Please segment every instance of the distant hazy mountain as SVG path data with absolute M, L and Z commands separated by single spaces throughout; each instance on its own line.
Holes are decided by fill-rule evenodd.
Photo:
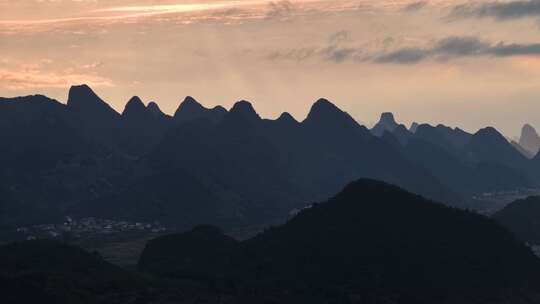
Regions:
M 393 113 L 387 112 L 386 113 L 382 113 L 379 121 L 371 130 L 371 131 L 374 135 L 379 137 L 382 136 L 385 131 L 392 133 L 398 126 L 397 122 L 395 120 Z
M 510 141 L 510 142 L 512 146 L 524 156 L 529 159 L 535 158 L 533 157 L 536 156 L 529 151 L 524 148 L 517 142 L 513 140 Z
M 508 205 L 504 208 L 493 215 L 493 218 L 504 226 L 522 240 L 530 244 L 540 245 L 540 197 L 536 196 L 532 196 L 525 199 L 516 200 Z
M 394 131 L 385 130 L 381 138 L 398 150 L 410 161 L 427 170 L 447 187 L 454 191 L 463 195 L 468 196 L 478 193 L 517 189 L 521 187 L 533 187 L 537 176 L 529 167 L 533 166 L 532 162 L 523 159 L 516 148 L 510 147 L 506 140 L 501 140 L 502 135 L 492 128 L 490 133 L 482 130 L 476 134 L 470 134 L 458 128 L 452 128 L 442 125 L 433 126 L 426 124 L 414 126 L 415 132 L 410 131 L 393 120 L 389 114 L 382 121 L 393 122 L 385 124 L 381 123 L 376 126 L 380 127 L 385 125 L 392 126 L 387 128 Z
M 495 128 L 487 127 L 475 133 L 465 147 L 466 152 L 468 157 L 475 161 L 498 163 L 515 169 L 527 168 L 528 160 L 519 151 L 514 148 L 510 142 L 500 133 Z
M 519 140 L 519 145 L 529 152 L 533 155 L 537 154 L 540 148 L 540 137 L 532 126 L 528 124 L 525 124 L 522 129 L 521 136 Z
M 417 127 L 415 134 L 415 138 L 424 140 L 433 144 L 437 145 L 451 153 L 455 154 L 459 154 L 463 147 L 472 139 L 472 135 L 458 128 L 453 129 L 449 127 L 440 124 L 435 127 L 427 124 L 422 124 Z
M 540 262 L 528 249 L 492 220 L 469 212 L 448 208 L 384 183 L 370 180 L 360 180 L 349 185 L 340 193 L 325 203 L 313 205 L 282 226 L 270 229 L 251 239 L 239 243 L 221 234 L 216 228 L 202 227 L 186 233 L 159 238 L 149 242 L 140 259 L 139 267 L 141 271 L 176 279 L 198 278 L 220 282 L 235 282 L 236 297 L 233 301 L 249 300 L 249 294 L 257 294 L 257 303 L 277 299 L 282 303 L 349 303 L 347 299 L 363 299 L 374 304 L 394 299 L 391 303 L 510 303 L 520 298 L 532 297 L 539 289 Z M 226 294 L 228 285 L 220 285 Z

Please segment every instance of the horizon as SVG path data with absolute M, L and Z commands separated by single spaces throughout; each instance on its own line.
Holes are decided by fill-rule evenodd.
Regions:
M 139 98 L 146 108 L 151 103 L 155 103 L 164 114 L 173 117 L 179 106 L 184 102 L 186 98 L 191 97 L 202 106 L 208 109 L 220 106 L 230 111 L 235 104 L 242 101 L 246 101 L 250 103 L 256 112 L 260 115 L 261 119 L 273 120 L 277 120 L 282 114 L 287 113 L 291 115 L 296 121 L 301 122 L 306 119 L 314 103 L 319 100 L 324 99 L 335 105 L 341 110 L 347 113 L 359 124 L 371 130 L 380 120 L 382 115 L 386 113 L 391 113 L 397 124 L 403 124 L 408 130 L 414 122 L 419 125 L 426 124 L 433 126 L 442 125 L 454 129 L 458 128 L 471 134 L 474 134 L 482 129 L 491 127 L 496 129 L 509 141 L 518 141 L 521 134 L 521 129 L 519 133 L 510 135 L 505 133 L 494 125 L 487 125 L 475 130 L 470 130 L 454 125 L 448 125 L 441 123 L 433 123 L 414 120 L 410 122 L 401 121 L 399 113 L 392 112 L 388 111 L 382 112 L 372 120 L 368 122 L 360 120 L 338 104 L 333 100 L 324 97 L 320 97 L 306 104 L 305 115 L 298 116 L 286 110 L 272 117 L 261 115 L 257 108 L 257 101 L 249 100 L 241 98 L 232 102 L 228 105 L 217 104 L 213 105 L 209 105 L 202 102 L 195 96 L 191 95 L 186 95 L 177 99 L 179 101 L 173 111 L 164 111 L 159 102 L 151 98 L 147 100 L 140 98 L 140 96 L 135 94 L 126 99 L 124 104 L 117 103 L 112 104 L 106 99 L 94 88 L 86 84 L 75 84 L 66 90 L 67 93 L 65 99 L 59 99 L 44 95 L 62 104 L 67 105 L 69 91 L 72 87 L 87 86 L 99 97 L 117 113 L 122 114 L 126 106 L 131 99 L 135 97 Z M 521 128 L 527 125 L 532 126 L 536 131 L 536 125 L 524 121 Z M 32 95 L 14 96 L 12 97 L 22 97 L 34 95 L 43 95 L 41 94 L 30 94 Z M 1 98 L 6 96 L 0 96 Z
M 540 13 L 538 0 L 502 1 L 456 1 L 444 0 L 422 1 L 405 0 L 385 1 L 361 0 L 234 1 L 138 0 L 92 1 L 24 1 L 0 0 L 0 38 L 3 54 L 0 64 L 0 97 L 40 94 L 59 100 L 65 100 L 65 88 L 75 83 L 89 83 L 116 111 L 121 111 L 126 100 L 136 94 L 146 101 L 155 99 L 165 113 L 173 113 L 178 104 L 178 95 L 191 95 L 207 106 L 223 105 L 229 108 L 235 100 L 247 99 L 256 103 L 258 112 L 265 117 L 277 117 L 285 110 L 297 118 L 305 117 L 312 101 L 324 96 L 367 126 L 373 125 L 381 112 L 393 112 L 407 127 L 414 121 L 452 126 L 472 132 L 486 126 L 493 126 L 511 138 L 518 136 L 523 123 L 540 126 L 540 120 L 536 114 L 540 111 Z

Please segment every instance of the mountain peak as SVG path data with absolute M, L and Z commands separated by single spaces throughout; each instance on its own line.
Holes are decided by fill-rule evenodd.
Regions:
M 536 132 L 535 128 L 531 125 L 527 123 L 522 127 L 522 133 L 536 133 Z
M 122 114 L 123 116 L 136 114 L 140 113 L 144 113 L 146 112 L 146 108 L 141 99 L 137 96 L 133 96 L 127 103 Z
M 104 103 L 91 88 L 85 84 L 80 85 L 72 86 L 69 91 L 67 104 L 73 106 L 73 105 L 85 103 L 86 104 L 90 103 L 94 101 L 95 102 Z
M 174 117 L 179 120 L 189 120 L 199 118 L 204 115 L 204 113 L 208 110 L 192 97 L 188 95 L 180 104 L 175 113 Z
M 379 122 L 372 128 L 371 132 L 376 136 L 380 137 L 385 133 L 383 132 L 387 131 L 391 133 L 398 127 L 397 121 L 396 123 L 393 113 L 389 112 L 385 112 L 381 114 L 381 116 Z
M 499 140 L 503 140 L 507 142 L 506 138 L 498 131 L 493 127 L 487 127 L 482 129 L 481 129 L 475 134 L 474 135 L 475 137 L 486 138 L 490 138 Z
M 150 102 L 149 102 L 147 106 L 147 110 L 154 116 L 165 116 L 165 115 L 161 110 L 159 106 L 156 102 L 152 101 Z
M 519 145 L 532 154 L 535 155 L 537 154 L 540 148 L 540 137 L 534 127 L 529 124 L 525 124 L 522 129 L 521 135 L 519 141 Z
M 201 104 L 192 97 L 188 95 L 184 100 L 179 106 L 174 115 L 175 120 L 179 122 L 193 121 L 199 119 L 207 119 L 214 122 L 220 122 L 226 112 L 224 108 L 219 106 L 212 109 L 208 109 Z
M 310 111 L 308 115 L 308 119 L 310 116 L 314 117 L 325 114 L 326 113 L 340 113 L 342 112 L 338 107 L 328 100 L 323 98 L 322 98 L 318 100 L 317 100 L 312 106 Z
M 68 108 L 69 108 L 79 113 L 79 115 L 86 115 L 95 119 L 97 117 L 94 115 L 106 115 L 110 117 L 110 118 L 115 117 L 120 115 L 113 109 L 104 101 L 87 85 L 83 83 L 83 85 L 72 86 L 69 91 L 67 104 Z
M 298 123 L 298 122 L 291 114 L 287 112 L 283 112 L 279 117 L 277 120 L 278 121 L 284 123 Z
M 327 121 L 329 120 L 333 121 L 337 120 L 341 118 L 347 117 L 347 120 L 352 120 L 352 118 L 345 112 L 340 109 L 335 105 L 327 99 L 321 98 L 315 102 L 312 106 L 308 115 L 305 121 L 307 122 L 316 121 Z
M 186 96 L 184 100 L 181 104 L 181 105 L 188 106 L 201 106 L 202 108 L 202 105 L 191 96 Z
M 380 121 L 382 123 L 388 124 L 397 125 L 397 124 L 394 117 L 393 113 L 389 112 L 385 112 L 381 114 Z
M 241 117 L 245 119 L 254 120 L 259 120 L 260 116 L 258 115 L 250 102 L 243 100 L 235 103 L 231 109 L 229 113 L 235 116 Z
M 176 117 L 180 115 L 192 115 L 202 111 L 207 110 L 201 104 L 192 97 L 191 96 L 187 96 L 180 104 L 174 115 Z

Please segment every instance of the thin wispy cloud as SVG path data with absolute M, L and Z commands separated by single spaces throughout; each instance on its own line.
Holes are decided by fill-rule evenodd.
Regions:
M 345 46 L 343 43 L 349 39 L 349 32 L 344 30 L 331 34 L 328 38 L 328 44 L 320 47 L 312 47 L 294 48 L 283 50 L 275 50 L 265 57 L 270 60 L 283 60 L 299 62 L 316 59 L 338 63 L 348 60 L 360 60 L 364 54 L 363 49 Z
M 49 24 L 53 25 L 85 23 L 95 23 L 108 24 L 118 22 L 122 22 L 127 19 L 137 19 L 146 20 L 149 18 L 163 16 L 185 15 L 190 17 L 194 14 L 212 14 L 216 12 L 235 9 L 235 10 L 266 5 L 267 1 L 259 0 L 253 0 L 251 1 L 236 1 L 211 3 L 155 5 L 114 6 L 81 11 L 73 16 L 52 18 L 25 19 L 16 19 L 0 20 L 0 27 L 20 27 L 17 29 L 24 29 L 24 27 L 41 26 Z
M 5 58 L 0 61 L 0 90 L 19 90 L 46 89 L 57 88 L 62 89 L 73 84 L 84 83 L 97 87 L 110 87 L 114 86 L 113 81 L 107 77 L 101 76 L 96 73 L 96 69 L 103 65 L 102 61 L 83 64 L 75 66 L 60 68 L 55 65 L 57 64 L 53 59 L 45 58 L 32 62 L 23 62 L 9 58 Z
M 533 43 L 527 44 L 500 42 L 496 43 L 491 43 L 480 39 L 476 37 L 464 36 L 455 36 L 442 39 L 435 42 L 428 46 L 419 47 L 411 46 L 403 47 L 392 50 L 372 50 L 368 51 L 365 47 L 346 46 L 330 38 L 330 42 L 327 46 L 315 47 L 307 47 L 273 52 L 266 57 L 271 60 L 284 60 L 302 62 L 309 60 L 318 60 L 336 63 L 349 62 L 367 63 L 390 64 L 414 64 L 429 60 L 444 62 L 454 59 L 469 57 L 502 57 L 525 56 L 540 56 L 540 43 Z M 345 34 L 337 33 L 331 37 L 344 35 Z
M 418 11 L 422 9 L 428 5 L 428 2 L 426 1 L 417 1 L 419 2 L 414 2 L 407 5 L 403 8 L 404 11 L 409 12 L 414 12 Z
M 458 5 L 453 8 L 449 16 L 452 19 L 477 17 L 484 18 L 486 17 L 498 20 L 509 20 L 527 18 L 540 18 L 540 0 L 519 0 L 517 1 L 505 2 L 497 1 L 485 3 L 469 3 Z
M 9 90 L 28 90 L 57 88 L 62 89 L 74 84 L 85 83 L 95 87 L 111 87 L 114 85 L 112 80 L 98 75 L 69 72 L 63 72 L 44 71 L 37 69 L 29 69 L 25 70 L 15 69 L 4 69 L 0 68 L 0 89 Z
M 374 56 L 373 61 L 379 63 L 412 64 L 431 59 L 433 60 L 442 61 L 459 58 L 480 56 L 499 57 L 524 56 L 540 56 L 540 43 L 523 44 L 499 42 L 495 44 L 483 41 L 475 37 L 449 37 L 438 41 L 433 46 L 426 48 L 414 48 L 416 47 L 403 48 L 379 55 Z

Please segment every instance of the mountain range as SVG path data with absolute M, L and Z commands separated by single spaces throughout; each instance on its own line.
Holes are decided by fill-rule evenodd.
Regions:
M 445 303 L 475 304 L 538 303 L 540 296 L 540 260 L 508 231 L 491 219 L 475 213 L 445 206 L 380 181 L 361 179 L 351 183 L 330 199 L 310 205 L 284 224 L 270 228 L 254 237 L 240 241 L 223 234 L 218 227 L 203 225 L 184 232 L 159 237 L 149 241 L 139 259 L 137 270 L 127 271 L 104 261 L 99 255 L 57 241 L 47 240 L 26 241 L 0 246 L 0 281 L 5 289 L 1 297 L 11 303 L 156 303 L 345 303 L 363 303 L 418 304 Z
M 173 116 L 165 115 L 154 101 L 146 105 L 136 96 L 128 101 L 122 113 L 117 113 L 88 86 L 81 85 L 70 88 L 66 105 L 41 95 L 0 99 L 0 150 L 0 177 L 5 195 L 0 207 L 8 211 L 0 218 L 2 226 L 7 226 L 58 221 L 65 215 L 141 220 L 157 220 L 183 227 L 204 223 L 232 226 L 263 222 L 286 217 L 291 210 L 328 198 L 348 183 L 359 178 L 374 178 L 398 185 L 410 191 L 452 206 L 467 208 L 476 208 L 470 197 L 477 193 L 492 192 L 537 186 L 540 182 L 540 156 L 528 158 L 494 128 L 485 128 L 474 134 L 441 125 L 416 124 L 410 130 L 396 122 L 392 113 L 384 113 L 379 123 L 370 130 L 356 122 L 353 118 L 326 99 L 316 100 L 304 121 L 298 121 L 285 112 L 276 120 L 262 119 L 249 101 L 239 101 L 229 110 L 219 106 L 211 109 L 204 107 L 192 97 L 186 97 Z

